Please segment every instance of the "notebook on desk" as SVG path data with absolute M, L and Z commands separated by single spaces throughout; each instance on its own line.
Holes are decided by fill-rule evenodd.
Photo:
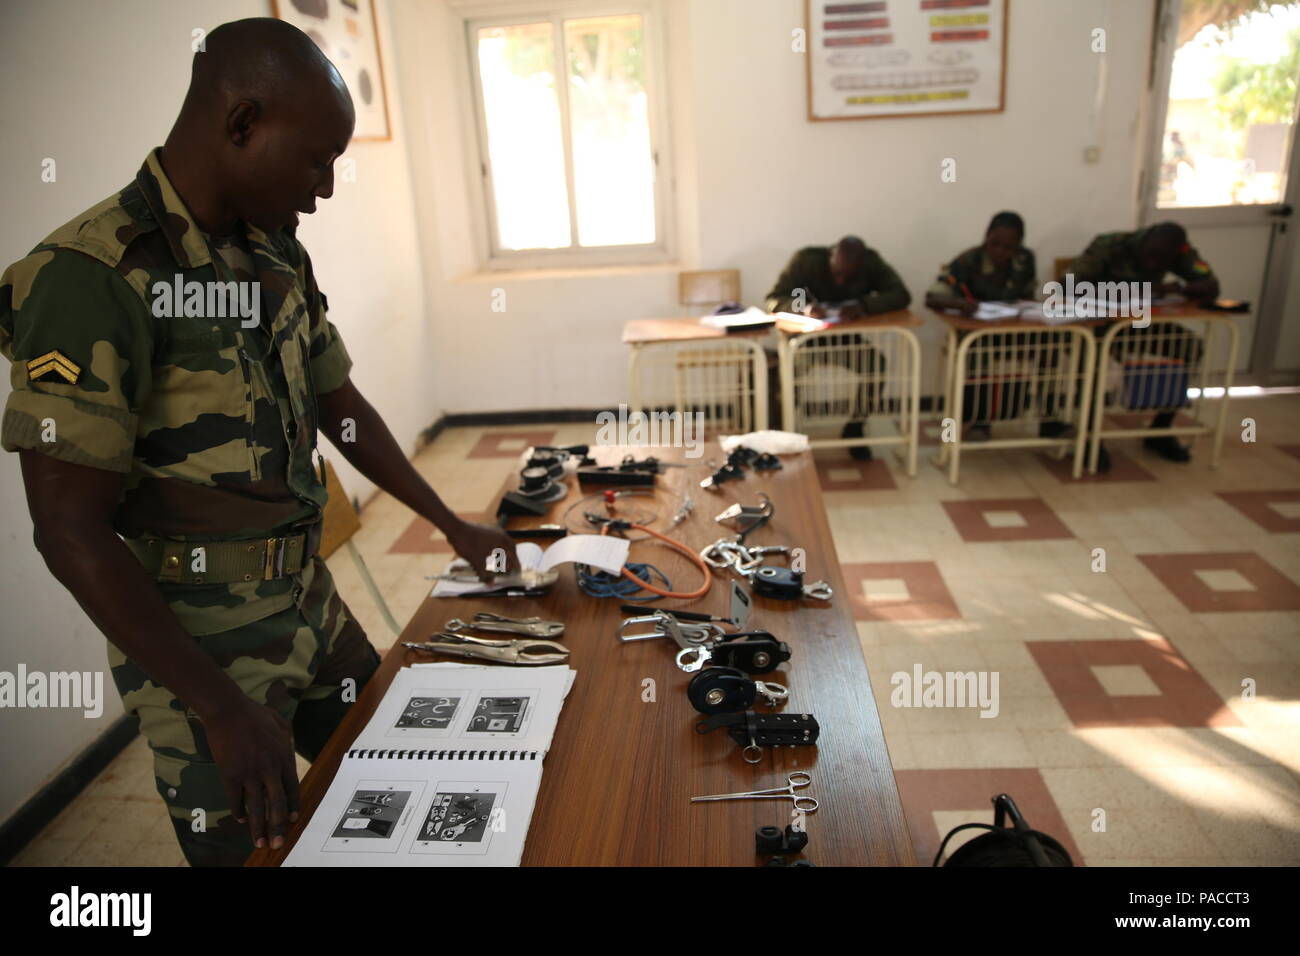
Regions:
M 563 702 L 576 674 L 568 666 L 513 668 L 448 663 L 416 665 L 399 671 L 369 723 L 346 753 L 330 787 L 283 864 L 287 866 L 517 866 L 520 862 L 546 755 Z

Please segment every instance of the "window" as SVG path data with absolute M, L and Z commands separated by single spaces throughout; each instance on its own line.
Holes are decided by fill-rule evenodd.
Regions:
M 1183 2 L 1179 11 L 1177 46 L 1172 60 L 1156 197 L 1158 209 L 1276 204 L 1283 201 L 1300 72 L 1300 2 L 1261 4 L 1239 0 L 1212 4 Z
M 554 264 L 561 265 L 656 261 L 667 257 L 665 199 L 658 174 L 661 138 L 657 126 L 662 111 L 655 95 L 652 6 L 627 5 L 613 8 L 567 7 L 538 15 L 502 20 L 475 20 L 467 23 L 471 69 L 478 111 L 480 157 L 492 265 Z

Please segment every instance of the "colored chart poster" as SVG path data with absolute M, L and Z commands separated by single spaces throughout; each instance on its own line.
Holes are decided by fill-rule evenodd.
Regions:
M 338 68 L 351 94 L 356 113 L 354 140 L 388 140 L 390 136 L 383 71 L 372 0 L 273 0 L 273 11 L 277 17 L 303 30 Z
M 806 0 L 809 109 L 811 121 L 1001 111 L 1004 106 L 1007 0 Z

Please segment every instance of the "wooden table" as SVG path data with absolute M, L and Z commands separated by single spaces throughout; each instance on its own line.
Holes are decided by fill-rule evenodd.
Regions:
M 811 454 L 784 457 L 785 469 L 724 484 L 721 494 L 701 490 L 697 483 L 711 471 L 704 460 L 721 457 L 717 446 L 706 446 L 705 455 L 660 476 L 655 498 L 629 497 L 621 501 L 657 512 L 663 529 L 687 487 L 696 508 L 672 534 L 696 550 L 730 532 L 713 517 L 736 500 L 755 505 L 760 489 L 776 504 L 771 524 L 753 533 L 749 543 L 798 545 L 807 551 L 807 582 L 825 579 L 836 591 L 832 602 L 785 602 L 755 597 L 750 629 L 767 629 L 792 646 L 792 660 L 767 678 L 790 687 L 788 711 L 811 710 L 823 728 L 818 746 L 767 750 L 760 764 L 749 766 L 724 730 L 701 736 L 693 728 L 699 718 L 684 694 L 690 677 L 674 665 L 676 647 L 669 641 L 619 642 L 620 601 L 587 598 L 577 588 L 571 567 L 562 567 L 558 584 L 541 599 L 425 599 L 400 638 L 423 641 L 452 617 L 466 619 L 483 608 L 516 617 L 535 615 L 564 622 L 576 679 L 562 711 L 548 756 L 523 858 L 524 865 L 756 865 L 754 830 L 790 822 L 789 802 L 757 800 L 691 804 L 691 796 L 784 786 L 787 772 L 809 770 L 820 809 L 806 817 L 810 841 L 804 855 L 818 865 L 913 865 L 915 861 L 865 663 L 825 514 Z M 432 658 L 397 643 L 384 657 L 382 665 L 301 784 L 302 816 L 290 834 L 290 847 L 325 793 L 345 750 L 368 721 L 399 666 Z M 634 543 L 631 560 L 656 564 L 683 590 L 695 588 L 699 573 L 685 558 L 656 543 Z M 600 464 L 616 463 L 627 453 L 685 462 L 682 448 L 593 448 Z M 730 582 L 717 576 L 712 590 L 690 608 L 726 616 Z M 541 519 L 516 519 L 518 528 L 553 520 L 583 494 L 572 478 L 570 494 Z M 289 850 L 256 850 L 247 865 L 278 866 Z M 644 700 L 648 678 L 654 682 L 654 701 Z M 664 600 L 655 605 L 685 607 L 684 602 Z M 513 475 L 502 490 L 518 483 Z

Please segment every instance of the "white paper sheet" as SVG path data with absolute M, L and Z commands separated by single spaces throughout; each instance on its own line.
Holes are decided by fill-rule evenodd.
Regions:
M 573 671 L 566 665 L 514 667 L 506 666 L 471 666 L 451 664 L 443 667 L 407 667 L 397 673 L 368 724 L 350 746 L 355 750 L 430 749 L 547 750 Z
M 547 572 L 560 564 L 573 562 L 587 564 L 612 574 L 619 574 L 626 562 L 630 546 L 626 539 L 611 536 L 571 534 L 556 541 L 544 551 L 536 544 L 529 541 L 519 542 L 516 546 L 516 557 L 521 568 Z M 431 592 L 432 597 L 470 596 L 495 589 L 477 581 L 438 580 Z M 447 567 L 447 574 L 460 566 L 468 572 L 468 567 L 462 559 L 455 559 Z
M 403 668 L 394 679 L 370 722 L 351 746 L 325 796 L 283 864 L 289 866 L 517 866 L 521 858 L 544 763 L 563 701 L 577 674 L 567 666 L 516 668 L 439 662 Z
M 346 758 L 329 789 L 283 866 L 519 866 L 542 773 L 542 754 L 530 758 L 483 760 Z

